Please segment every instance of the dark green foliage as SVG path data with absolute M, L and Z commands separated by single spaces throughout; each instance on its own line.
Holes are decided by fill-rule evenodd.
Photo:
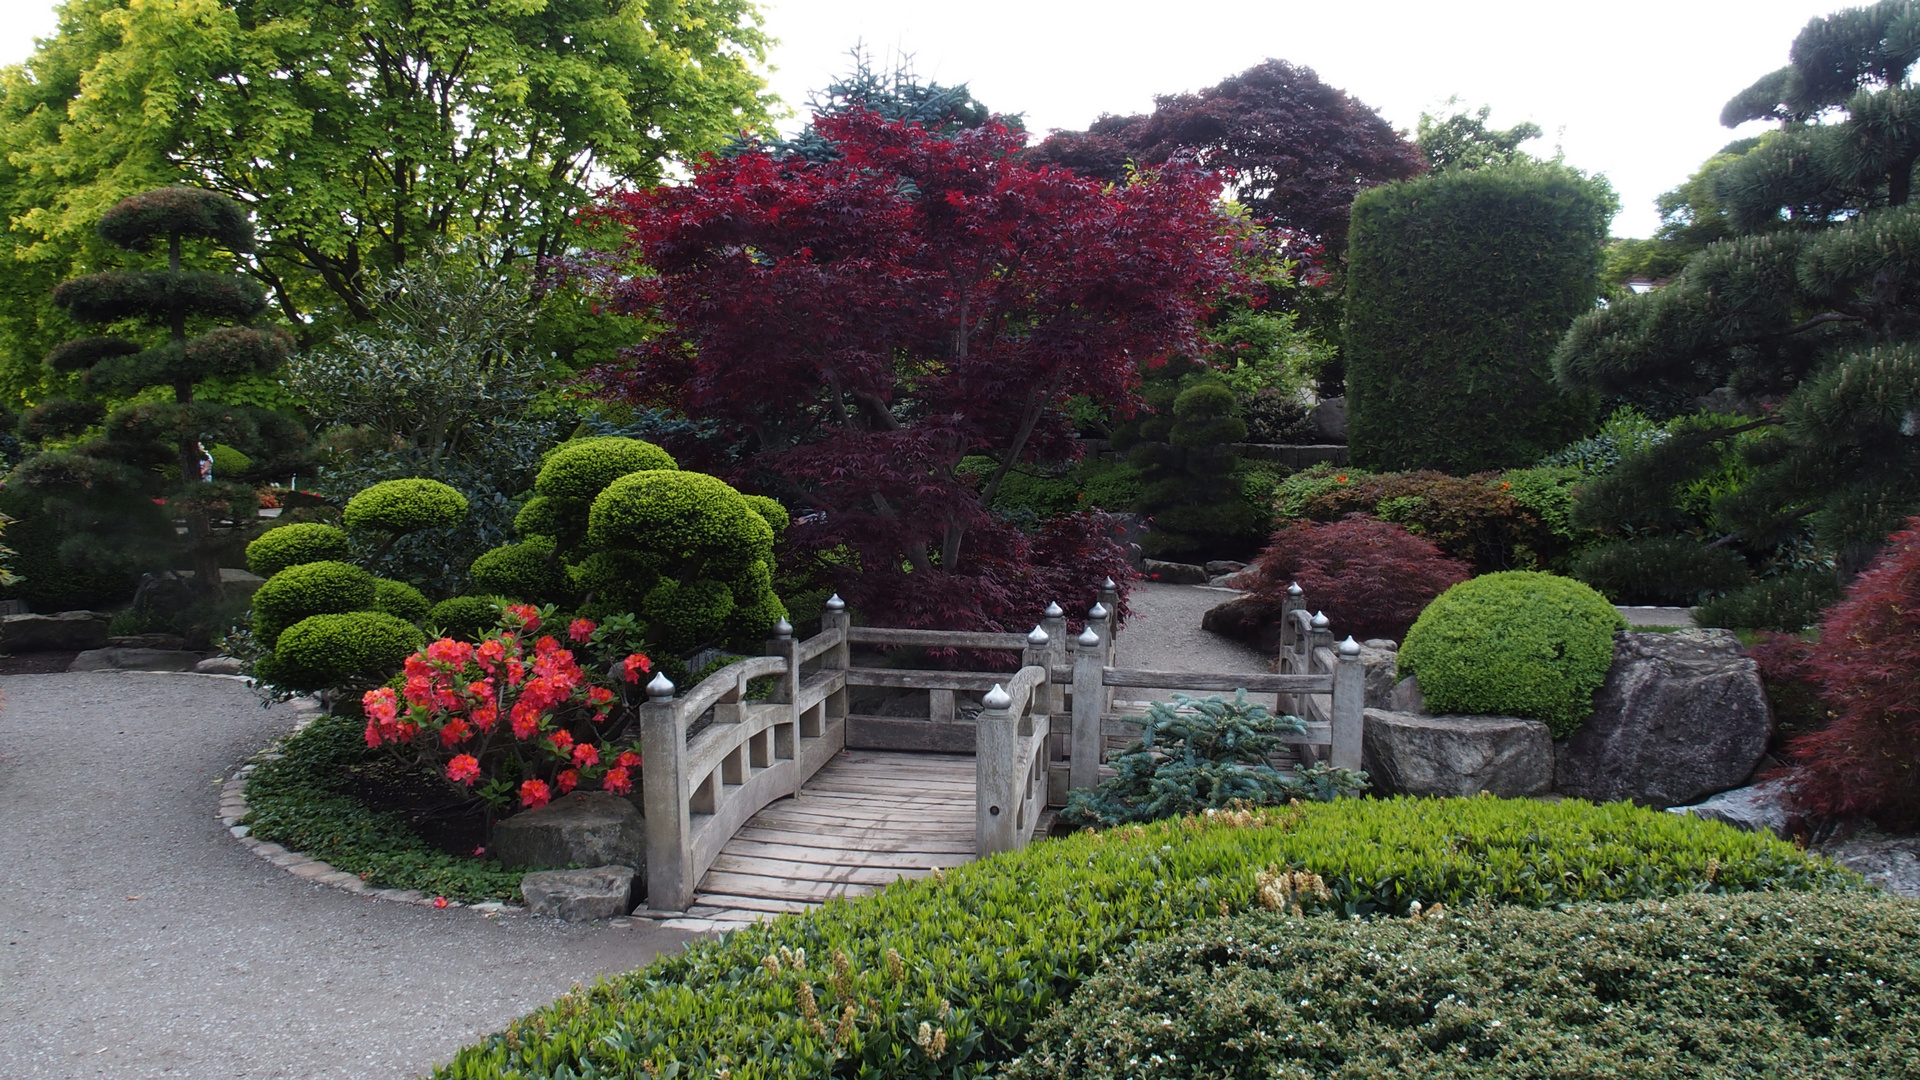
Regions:
M 257 662 L 256 676 L 278 687 L 304 692 L 344 687 L 354 689 L 381 683 L 401 667 L 406 658 L 426 645 L 425 635 L 414 625 L 381 611 L 353 610 L 348 612 L 311 615 L 285 628 L 274 641 L 272 654 Z
M 1765 578 L 1743 588 L 1701 603 L 1694 613 L 1696 624 L 1703 626 L 1774 631 L 1796 633 L 1819 622 L 1821 613 L 1840 598 L 1841 592 L 1836 573 L 1831 569 L 1814 567 Z
M 432 606 L 424 594 L 412 585 L 386 579 L 376 579 L 373 609 L 393 616 L 409 623 L 422 624 L 428 616 Z
M 144 271 L 112 269 L 63 282 L 54 292 L 54 301 L 79 323 L 104 324 L 145 316 L 163 321 L 190 314 L 221 319 L 249 320 L 266 308 L 265 290 L 255 281 L 233 275 L 202 271 L 185 271 L 164 275 Z
M 657 446 L 637 439 L 614 437 L 598 437 L 569 441 L 547 453 L 535 484 L 535 491 L 552 498 L 591 500 L 616 479 L 629 473 L 646 470 L 673 470 L 678 468 L 673 458 Z
M 1270 806 L 1301 798 L 1330 798 L 1361 793 L 1367 787 L 1365 774 L 1321 768 L 1316 776 L 1305 779 L 1280 773 L 1269 760 L 1282 751 L 1288 735 L 1304 735 L 1305 728 L 1297 716 L 1275 716 L 1240 692 L 1231 702 L 1218 697 L 1197 700 L 1176 693 L 1174 702 L 1154 702 L 1145 717 L 1143 736 L 1110 762 L 1118 774 L 1090 790 L 1073 791 L 1062 817 L 1074 825 L 1101 826 L 1153 821 L 1237 805 Z
M 437 628 L 444 634 L 467 640 L 475 640 L 499 625 L 501 608 L 511 602 L 508 598 L 487 596 L 456 596 L 440 602 L 432 607 L 426 619 L 426 626 Z
M 482 554 L 474 560 L 469 569 L 469 577 L 473 588 L 483 593 L 511 597 L 530 602 L 557 601 L 570 591 L 565 565 L 556 556 L 554 543 L 550 537 L 536 536 L 528 541 L 505 545 Z
M 1586 393 L 1567 394 L 1553 385 L 1547 359 L 1572 320 L 1592 309 L 1597 295 L 1601 246 L 1616 203 L 1605 184 L 1555 164 L 1517 164 L 1485 169 L 1455 170 L 1363 192 L 1354 202 L 1348 265 L 1346 371 L 1349 438 L 1355 464 L 1374 469 L 1435 469 L 1455 474 L 1528 465 L 1590 429 L 1595 400 Z
M 1031 1029 L 1129 945 L 1150 943 L 1257 905 L 1260 873 L 1271 866 L 1321 875 L 1337 914 L 1404 916 L 1414 901 L 1456 908 L 1475 899 L 1531 906 L 1764 889 L 1805 890 L 1846 887 L 1858 879 L 1773 838 L 1625 805 L 1481 798 L 1461 800 L 1342 800 L 1246 813 L 1226 813 L 1072 836 L 949 870 L 938 878 L 901 881 L 875 896 L 738 930 L 571 996 L 466 1049 L 434 1075 L 451 1080 L 549 1080 L 586 1075 L 696 1074 L 728 1068 L 767 1080 L 845 1075 L 932 1078 L 990 1075 L 1031 1049 Z M 946 1051 L 937 1060 L 914 1042 L 922 1024 L 945 1035 Z M 796 1001 L 804 978 L 826 1029 L 816 1028 Z M 846 1006 L 856 1006 L 847 1043 L 835 1050 L 835 1021 Z M 803 948 L 807 971 L 794 970 Z
M 1612 663 L 1614 634 L 1628 624 L 1605 598 L 1584 584 L 1543 572 L 1510 571 L 1485 575 L 1456 585 L 1435 599 L 1413 624 L 1398 654 L 1398 674 L 1415 677 L 1429 710 L 1435 713 L 1492 714 L 1540 720 L 1548 724 L 1557 739 L 1571 734 L 1592 713 L 1593 699 Z
M 373 605 L 376 592 L 375 578 L 363 568 L 344 562 L 331 560 L 298 564 L 273 574 L 253 595 L 253 632 L 262 648 L 277 650 L 277 640 L 285 629 L 312 615 L 361 611 Z
M 442 482 L 420 478 L 408 478 L 380 482 L 367 487 L 349 500 L 343 512 L 343 523 L 349 530 L 374 529 L 393 534 L 402 534 L 430 528 L 449 528 L 461 523 L 468 511 L 468 501 L 459 491 Z
M 55 398 L 44 402 L 27 411 L 21 422 L 21 436 L 31 442 L 80 433 L 104 420 L 106 414 L 105 407 L 100 402 Z
M 1573 560 L 1569 575 L 1589 585 L 1618 605 L 1692 606 L 1714 596 L 1735 592 L 1753 580 L 1744 560 L 1732 550 L 1681 537 L 1654 537 L 1609 543 L 1587 550 Z
M 25 600 L 34 612 L 48 613 L 72 610 L 105 610 L 132 598 L 142 569 L 142 554 L 165 550 L 172 537 L 172 524 L 160 509 L 149 504 L 146 513 L 135 519 L 139 527 L 118 532 L 118 544 L 92 545 L 90 534 L 69 532 L 40 496 L 11 487 L 0 494 L 0 511 L 15 520 L 5 529 L 5 544 L 15 552 L 7 564 L 19 580 L 0 591 L 1 596 Z
M 1141 543 L 1148 555 L 1200 557 L 1237 551 L 1255 541 L 1265 522 L 1241 495 L 1235 472 L 1241 462 L 1233 444 L 1245 440 L 1247 432 L 1231 390 L 1192 361 L 1175 360 L 1146 373 L 1143 395 L 1152 411 L 1118 428 L 1114 446 L 1129 451 L 1129 463 L 1138 474 L 1142 492 L 1132 508 L 1146 516 L 1152 527 Z
M 82 371 L 102 360 L 131 355 L 142 351 L 139 344 L 123 339 L 96 336 L 73 339 L 55 346 L 45 357 L 45 365 L 57 372 Z
M 360 720 L 324 714 L 279 746 L 280 757 L 261 763 L 248 780 L 246 794 L 250 812 L 244 822 L 255 836 L 325 861 L 345 872 L 360 875 L 372 887 L 408 889 L 463 902 L 520 901 L 518 886 L 524 870 L 505 870 L 495 858 L 461 858 L 428 847 L 398 813 L 371 811 L 342 790 L 350 781 L 405 783 L 419 778 L 391 775 L 391 757 L 367 749 Z M 430 774 L 424 781 L 438 788 L 444 781 Z
M 306 522 L 280 526 L 268 530 L 249 544 L 246 549 L 247 566 L 250 571 L 262 577 L 270 578 L 289 567 L 307 563 L 326 561 L 345 562 L 351 556 L 348 535 L 336 527 L 320 523 Z
M 1910 1077 L 1920 1065 L 1920 906 L 1886 896 L 1743 895 L 1577 906 L 1567 911 L 1532 911 L 1479 905 L 1435 919 L 1350 922 L 1262 913 L 1205 922 L 1176 938 L 1149 946 L 1086 982 L 1063 1009 L 1033 1030 L 1031 1054 L 1005 1074 L 1010 1080 L 1185 1078 L 1423 1077 L 1427 1080 L 1536 1080 L 1543 1077 L 1630 1077 L 1652 1080 L 1734 1077 Z
M 253 251 L 253 232 L 245 209 L 237 201 L 209 190 L 180 186 L 151 190 L 126 198 L 103 214 L 98 226 L 99 234 L 110 243 L 133 251 L 145 251 L 173 236 L 210 239 L 231 251 L 243 253 Z

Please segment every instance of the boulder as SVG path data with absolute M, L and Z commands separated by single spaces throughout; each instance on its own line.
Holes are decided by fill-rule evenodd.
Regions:
M 1360 655 L 1364 672 L 1364 686 L 1363 701 L 1366 708 L 1388 710 L 1393 709 L 1393 693 L 1396 685 L 1397 651 L 1377 648 L 1369 643 L 1361 646 Z
M 594 866 L 614 865 L 634 867 L 644 874 L 646 845 L 644 818 L 630 801 L 612 793 L 575 791 L 550 802 L 547 806 L 517 814 L 496 825 L 491 850 L 508 868 L 555 869 L 581 865 Z
M 1347 439 L 1347 417 L 1344 396 L 1323 399 L 1309 412 L 1308 421 L 1318 437 L 1330 443 L 1345 443 Z
M 128 670 L 147 671 L 194 671 L 201 659 L 201 654 L 196 652 L 148 648 L 109 648 L 82 651 L 68 667 L 68 671 Z
M 1595 699 L 1595 713 L 1556 750 L 1555 789 L 1564 795 L 1598 801 L 1628 800 L 1656 808 L 1689 805 L 1746 783 L 1768 747 L 1773 728 L 1771 710 L 1754 661 L 1745 656 L 1735 635 L 1725 630 L 1691 629 L 1665 633 L 1627 631 L 1616 635 L 1612 667 Z
M 605 865 L 584 869 L 538 871 L 523 876 L 520 890 L 532 914 L 555 916 L 570 922 L 581 922 L 627 915 L 633 907 L 633 892 L 638 873 L 633 867 L 621 865 Z
M 1892 837 L 1868 831 L 1817 848 L 1818 852 L 1865 877 L 1870 885 L 1897 896 L 1920 899 L 1920 837 Z
M 1210 577 L 1205 567 L 1195 564 L 1172 562 L 1148 558 L 1144 560 L 1142 573 L 1150 580 L 1163 584 L 1209 584 Z
M 194 667 L 194 671 L 205 674 L 232 675 L 241 675 L 243 670 L 243 662 L 237 658 L 226 656 L 216 656 L 199 661 Z
M 10 653 L 38 651 L 81 651 L 99 649 L 106 647 L 111 615 L 89 611 L 70 611 L 53 614 L 25 614 L 0 617 L 0 650 Z
M 1209 578 L 1214 578 L 1235 573 L 1247 568 L 1247 564 L 1241 562 L 1229 560 L 1211 560 L 1204 564 L 1204 569 Z
M 1414 677 L 1410 676 L 1398 681 L 1394 686 L 1390 696 L 1390 711 L 1423 715 L 1427 714 L 1424 698 Z
M 1695 805 L 1669 807 L 1668 812 L 1723 822 L 1745 831 L 1769 832 L 1783 839 L 1789 838 L 1801 822 L 1788 803 L 1785 782 L 1780 779 L 1723 792 Z
M 119 649 L 185 650 L 187 645 L 185 637 L 177 634 L 159 633 L 149 633 L 134 635 L 115 635 L 109 637 L 106 644 L 108 648 Z
M 1255 595 L 1238 598 L 1212 607 L 1202 617 L 1202 630 L 1251 645 L 1266 656 L 1277 655 L 1281 633 L 1283 605 L 1281 601 Z
M 1497 716 L 1427 716 L 1370 708 L 1364 711 L 1363 767 L 1369 774 L 1374 795 L 1465 796 L 1486 792 L 1503 797 L 1525 797 L 1547 793 L 1554 777 L 1553 744 L 1548 727 L 1539 721 Z

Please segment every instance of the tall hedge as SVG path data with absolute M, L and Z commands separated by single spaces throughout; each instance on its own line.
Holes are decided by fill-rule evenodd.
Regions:
M 1587 432 L 1596 406 L 1591 396 L 1564 394 L 1553 386 L 1549 355 L 1575 317 L 1592 310 L 1598 297 L 1602 250 L 1617 203 L 1606 183 L 1557 164 L 1529 162 L 1480 170 L 1456 170 L 1367 190 L 1354 201 L 1348 268 L 1346 346 L 1349 437 L 1354 464 L 1378 470 L 1435 469 L 1456 474 L 1526 465 Z

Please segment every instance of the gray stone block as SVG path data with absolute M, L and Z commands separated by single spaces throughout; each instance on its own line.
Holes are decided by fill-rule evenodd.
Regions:
M 227 656 L 216 656 L 201 660 L 193 667 L 196 672 L 207 674 L 238 675 L 242 673 L 242 661 L 236 658 Z
M 1143 573 L 1147 578 L 1162 584 L 1209 584 L 1210 576 L 1202 565 L 1164 561 L 1149 558 L 1144 560 Z
M 1769 832 L 1783 839 L 1790 837 L 1801 819 L 1790 806 L 1784 781 L 1774 780 L 1721 793 L 1695 805 L 1670 807 L 1668 812 L 1723 822 L 1745 831 Z
M 554 800 L 544 807 L 520 813 L 496 825 L 491 850 L 505 866 L 535 869 L 556 869 L 571 866 L 621 865 L 635 867 L 644 873 L 646 843 L 644 818 L 630 801 L 610 793 L 576 791 Z
M 10 653 L 38 651 L 81 651 L 99 649 L 106 647 L 111 616 L 103 613 L 87 611 L 71 611 L 52 614 L 25 614 L 0 617 L 0 649 Z
M 1390 711 L 1423 715 L 1427 714 L 1424 698 L 1414 677 L 1409 676 L 1396 682 L 1390 695 Z
M 622 865 L 606 865 L 584 869 L 540 871 L 524 875 L 520 890 L 533 914 L 556 916 L 571 923 L 626 916 L 633 906 L 633 894 L 637 873 L 634 868 Z
M 186 651 L 142 648 L 104 648 L 81 652 L 68 667 L 69 671 L 127 670 L 151 671 L 194 671 L 201 660 L 200 653 Z
M 1470 796 L 1484 791 L 1501 797 L 1525 797 L 1547 793 L 1553 780 L 1553 745 L 1548 727 L 1538 721 L 1496 716 L 1428 716 L 1368 708 L 1364 714 L 1363 767 L 1369 774 L 1375 795 Z

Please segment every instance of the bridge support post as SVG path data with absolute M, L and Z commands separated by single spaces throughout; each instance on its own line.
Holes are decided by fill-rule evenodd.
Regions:
M 1019 846 L 1016 825 L 1022 793 L 1019 788 L 1025 777 L 1025 763 L 1014 761 L 1018 737 L 1018 720 L 1012 709 L 1012 697 L 997 683 L 983 699 L 983 709 L 976 721 L 976 855 L 980 857 L 1015 849 Z
M 641 706 L 642 778 L 647 848 L 647 906 L 659 911 L 685 911 L 693 897 L 690 806 L 684 759 L 685 725 L 679 706 L 673 699 L 675 687 L 664 675 L 657 674 L 647 687 L 649 700 Z
M 1103 742 L 1101 727 L 1104 704 L 1105 645 L 1091 621 L 1077 640 L 1073 666 L 1073 706 L 1070 751 L 1069 785 L 1071 789 L 1093 788 L 1098 782 Z
M 1331 702 L 1331 724 L 1332 730 L 1331 763 L 1335 768 L 1358 770 L 1362 767 L 1364 723 L 1364 670 L 1359 644 L 1350 636 L 1338 645 Z
M 774 626 L 775 636 L 766 642 L 765 655 L 781 657 L 785 663 L 785 671 L 777 677 L 769 698 L 770 702 L 787 704 L 786 712 L 774 737 L 776 759 L 784 755 L 796 763 L 792 768 L 793 782 L 788 789 L 790 794 L 797 795 L 803 779 L 797 764 L 802 748 L 800 716 L 797 705 L 800 676 L 800 664 L 798 660 L 798 641 L 794 638 L 791 625 L 783 618 Z

